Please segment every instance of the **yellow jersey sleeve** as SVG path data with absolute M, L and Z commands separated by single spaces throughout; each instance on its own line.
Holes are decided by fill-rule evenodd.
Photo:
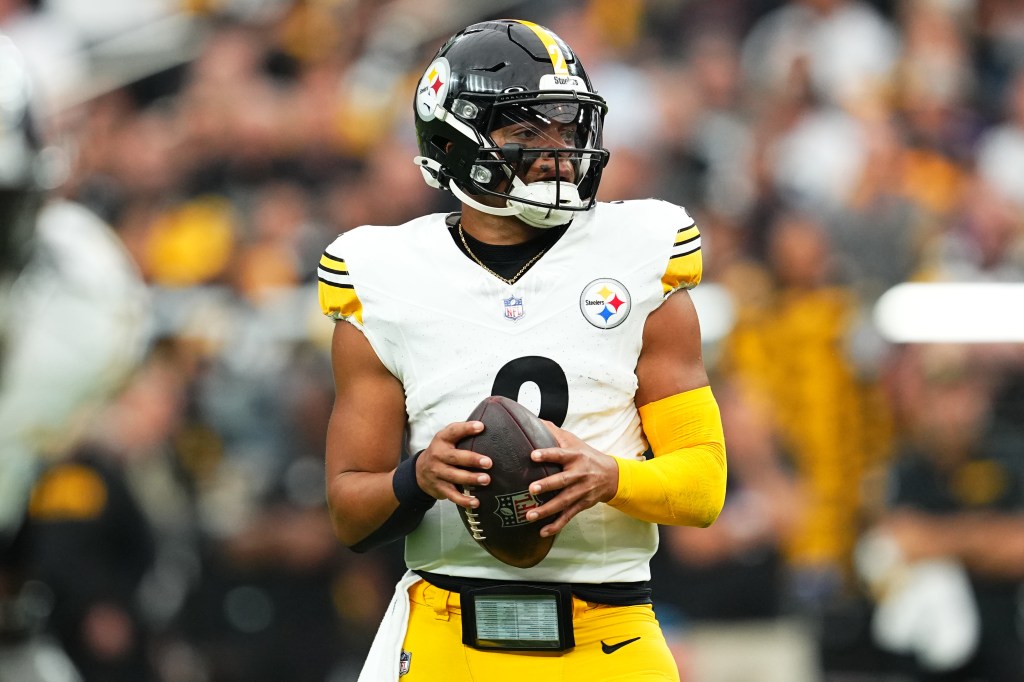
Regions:
M 686 225 L 677 230 L 670 256 L 666 269 L 661 279 L 663 290 L 665 296 L 679 289 L 691 289 L 699 284 L 702 276 L 702 266 L 701 237 L 700 232 L 694 221 L 684 212 L 688 221 Z
M 710 387 L 706 386 L 667 397 L 639 408 L 643 428 L 655 457 L 650 460 L 618 459 L 619 471 L 618 490 L 609 505 L 637 518 L 657 524 L 707 527 L 717 518 L 724 504 L 727 479 L 727 463 L 724 435 L 719 408 Z
M 321 309 L 324 314 L 337 320 L 344 319 L 353 319 L 362 325 L 362 305 L 357 295 L 344 259 L 329 246 L 321 256 L 317 270 L 318 278 L 318 292 Z

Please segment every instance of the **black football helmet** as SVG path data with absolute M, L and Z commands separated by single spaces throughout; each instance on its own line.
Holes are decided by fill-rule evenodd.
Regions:
M 21 54 L 9 39 L 0 34 L 0 279 L 6 274 L 19 271 L 29 258 L 36 217 L 42 202 L 42 173 L 40 157 L 42 145 L 33 122 L 31 81 Z
M 609 152 L 602 147 L 602 129 L 607 106 L 603 98 L 597 95 L 580 61 L 566 43 L 548 29 L 524 20 L 499 20 L 473 24 L 453 36 L 439 49 L 417 85 L 414 101 L 414 118 L 421 155 L 415 158 L 429 186 L 449 190 L 463 202 L 492 215 L 513 215 L 530 225 L 543 228 L 567 224 L 577 212 L 592 209 Z M 491 133 L 509 125 L 529 132 L 529 143 L 496 144 Z M 553 175 L 528 184 L 523 178 L 532 164 L 545 156 L 552 160 Z M 544 134 L 555 127 L 559 132 L 554 136 Z M 480 202 L 494 196 L 498 201 Z

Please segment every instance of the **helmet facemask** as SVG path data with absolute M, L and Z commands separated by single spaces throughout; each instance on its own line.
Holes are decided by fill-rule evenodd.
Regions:
M 571 222 L 574 212 L 589 210 L 595 202 L 593 191 L 609 153 L 599 147 L 600 122 L 603 112 L 598 104 L 560 95 L 535 94 L 492 106 L 484 129 L 486 139 L 468 173 L 468 181 L 460 184 L 467 193 L 484 199 L 485 205 L 516 210 L 517 217 L 535 227 L 546 228 Z

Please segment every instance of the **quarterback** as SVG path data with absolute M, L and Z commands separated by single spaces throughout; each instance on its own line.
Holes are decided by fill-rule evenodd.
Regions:
M 549 29 L 526 21 L 504 20 L 473 24 L 447 40 L 424 71 L 413 98 L 414 118 L 421 155 L 415 159 L 429 185 L 452 192 L 463 206 L 455 215 L 428 215 L 400 226 L 365 226 L 349 231 L 327 246 L 318 269 L 321 309 L 337 321 L 331 350 L 337 393 L 327 437 L 327 487 L 332 518 L 339 540 L 359 552 L 404 537 L 407 567 L 366 661 L 360 680 L 521 679 L 679 680 L 678 672 L 651 607 L 648 563 L 657 548 L 657 524 L 708 526 L 725 502 L 726 458 L 720 415 L 703 365 L 698 319 L 687 290 L 698 284 L 702 271 L 700 231 L 683 208 L 657 200 L 599 203 L 596 194 L 609 153 L 601 146 L 606 107 L 573 51 Z M 558 445 L 533 452 L 533 459 L 559 464 L 561 472 L 536 482 L 529 492 L 557 494 L 526 513 L 545 537 L 556 536 L 552 550 L 538 565 L 523 569 L 501 563 L 479 546 L 462 525 L 457 506 L 474 509 L 479 503 L 467 486 L 487 486 L 490 460 L 455 445 L 484 427 L 466 416 L 488 395 L 503 395 L 522 403 L 546 422 Z

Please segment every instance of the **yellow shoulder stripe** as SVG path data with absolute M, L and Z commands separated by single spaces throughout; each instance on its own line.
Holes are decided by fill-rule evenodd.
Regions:
M 326 267 L 331 267 L 345 270 L 347 268 L 344 261 L 330 254 L 325 251 L 322 255 L 320 261 L 320 265 Z
M 679 230 L 677 233 L 674 245 L 679 245 L 690 241 L 701 235 L 698 228 L 695 224 L 689 227 Z
M 677 231 L 666 270 L 662 277 L 663 294 L 667 295 L 680 288 L 690 289 L 698 285 L 702 276 L 702 260 L 700 232 L 696 224 L 691 224 Z
M 321 309 L 324 314 L 335 319 L 344 319 L 353 317 L 362 325 L 362 305 L 356 293 L 346 264 L 344 260 L 325 252 L 321 257 L 317 271 L 318 279 L 318 290 Z

